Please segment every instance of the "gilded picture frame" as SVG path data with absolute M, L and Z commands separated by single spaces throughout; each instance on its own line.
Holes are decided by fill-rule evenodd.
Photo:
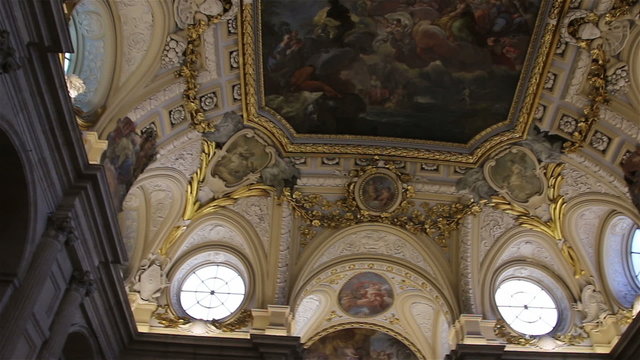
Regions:
M 547 181 L 543 173 L 543 170 L 534 153 L 530 150 L 521 146 L 513 146 L 500 152 L 491 159 L 486 162 L 483 169 L 485 177 L 490 185 L 501 194 L 517 204 L 526 205 L 534 205 L 542 201 L 546 193 L 547 185 Z
M 253 129 L 243 129 L 232 136 L 221 149 L 216 152 L 207 168 L 207 175 L 202 185 L 202 196 L 211 194 L 214 198 L 218 198 L 242 187 L 256 182 L 259 178 L 263 169 L 273 164 L 277 156 L 276 150 Z
M 392 213 L 403 200 L 403 189 L 402 184 L 396 174 L 388 169 L 384 168 L 375 168 L 366 172 L 356 181 L 354 189 L 355 200 L 361 210 L 367 211 L 370 215 L 380 215 L 384 213 Z
M 308 133 L 298 132 L 278 113 L 266 105 L 264 74 L 269 71 L 265 66 L 263 50 L 262 10 L 266 0 L 243 4 L 240 20 L 240 39 L 241 37 L 243 107 L 245 122 L 266 132 L 285 153 L 291 155 L 313 154 L 360 155 L 372 156 L 382 154 L 391 158 L 407 158 L 470 165 L 477 164 L 497 145 L 515 142 L 523 139 L 531 123 L 533 114 L 544 80 L 544 75 L 552 57 L 557 37 L 557 21 L 568 6 L 568 0 L 541 0 L 535 26 L 532 31 L 527 56 L 522 65 L 522 72 L 506 119 L 482 130 L 467 142 L 462 143 L 431 140 L 345 134 Z

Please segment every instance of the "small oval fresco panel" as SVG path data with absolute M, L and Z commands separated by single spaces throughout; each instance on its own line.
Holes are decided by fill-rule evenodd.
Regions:
M 305 360 L 360 359 L 410 360 L 418 360 L 417 356 L 401 341 L 385 333 L 373 329 L 355 328 L 349 328 L 330 333 L 322 337 L 311 345 L 304 353 L 303 358 Z
M 395 180 L 388 175 L 383 173 L 379 173 L 364 179 L 357 190 L 360 202 L 365 209 L 376 213 L 380 213 L 390 211 L 397 206 L 400 193 L 400 189 Z
M 487 163 L 485 173 L 491 183 L 497 190 L 506 192 L 513 200 L 522 203 L 528 202 L 532 197 L 543 194 L 545 185 L 538 171 L 538 165 L 534 155 L 526 149 L 519 147 L 512 147 L 511 149 Z
M 341 307 L 345 313 L 355 317 L 369 317 L 377 315 L 387 310 L 393 304 L 394 296 L 391 286 L 387 280 L 381 275 L 371 272 L 363 272 L 354 276 L 343 285 L 338 295 L 338 299 Z
M 261 142 L 254 136 L 245 135 L 237 138 L 226 150 L 226 152 L 213 168 L 211 174 L 220 178 L 230 187 L 238 184 L 251 174 L 258 172 L 268 165 L 271 160 L 271 154 L 266 151 L 266 145 Z

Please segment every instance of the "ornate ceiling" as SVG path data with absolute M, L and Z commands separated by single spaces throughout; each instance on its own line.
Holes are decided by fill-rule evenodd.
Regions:
M 420 358 L 438 359 L 476 332 L 480 343 L 502 342 L 516 349 L 525 339 L 494 324 L 499 317 L 492 298 L 496 285 L 507 278 L 525 277 L 552 289 L 563 319 L 553 336 L 524 342 L 534 350 L 589 351 L 614 345 L 614 333 L 622 329 L 639 288 L 620 254 L 639 219 L 629 195 L 620 165 L 640 139 L 640 26 L 636 25 L 640 8 L 634 1 L 502 1 L 504 15 L 512 11 L 511 31 L 480 29 L 481 9 L 497 2 L 471 1 L 449 10 L 450 1 L 343 1 L 351 15 L 331 15 L 329 2 L 303 9 L 305 2 L 261 1 L 82 1 L 76 6 L 71 21 L 78 51 L 69 69 L 85 81 L 86 91 L 75 99 L 84 129 L 110 142 L 102 161 L 112 180 L 112 188 L 130 261 L 124 272 L 132 306 L 140 331 L 207 336 L 246 336 L 247 330 L 300 335 L 306 347 L 330 332 L 352 327 L 381 331 L 399 339 Z M 242 271 L 250 289 L 244 309 L 255 309 L 253 322 L 214 325 L 180 320 L 176 314 L 176 283 L 195 258 L 228 263 Z M 352 278 L 367 273 L 384 277 L 389 301 L 384 311 L 361 317 L 346 309 L 340 293 Z M 461 20 L 439 43 L 427 43 L 420 31 L 446 31 L 445 22 Z M 509 96 L 493 98 L 501 76 L 517 80 L 508 84 Z M 464 114 L 441 123 L 432 117 L 435 108 Z M 376 125 L 375 110 L 406 125 Z M 461 46 L 487 61 L 475 64 L 465 62 Z M 295 65 L 278 62 L 297 51 L 305 54 Z M 574 303 L 595 304 L 596 312 L 571 310 Z M 530 45 L 508 43 L 519 36 L 533 39 Z M 307 50 L 324 39 L 323 53 Z M 405 72 L 422 79 L 418 85 L 404 78 Z M 479 107 L 498 111 L 485 117 Z M 477 19 L 472 33 L 467 20 Z M 350 60 L 335 63 L 337 54 Z M 485 15 L 497 25 L 499 16 Z M 450 131 L 464 128 L 463 136 Z M 347 114 L 355 123 L 344 124 Z

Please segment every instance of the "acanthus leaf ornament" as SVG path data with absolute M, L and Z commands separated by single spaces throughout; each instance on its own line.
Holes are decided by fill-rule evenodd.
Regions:
M 502 196 L 493 196 L 490 201 L 485 202 L 487 205 L 515 216 L 518 224 L 526 228 L 544 233 L 556 241 L 562 255 L 574 271 L 575 278 L 587 277 L 588 273 L 582 266 L 574 248 L 566 240 L 562 230 L 562 225 L 566 203 L 564 196 L 560 194 L 560 189 L 563 179 L 561 174 L 564 164 L 560 163 L 547 163 L 544 168 L 548 187 L 546 192 L 549 203 L 549 210 L 550 218 L 547 222 L 533 214 L 527 209 L 511 202 Z
M 200 156 L 200 163 L 198 169 L 193 173 L 187 186 L 185 207 L 183 211 L 182 222 L 173 228 L 158 250 L 160 255 L 166 256 L 182 233 L 186 230 L 189 222 L 200 217 L 217 211 L 227 206 L 233 205 L 238 199 L 255 196 L 269 196 L 274 188 L 260 183 L 244 186 L 230 193 L 223 197 L 216 199 L 205 204 L 201 204 L 198 198 L 200 187 L 204 181 L 207 173 L 207 169 L 215 153 L 215 143 L 203 138 L 202 141 L 202 152 Z
M 183 317 L 179 317 L 174 313 L 173 313 L 168 305 L 162 305 L 157 307 L 155 311 L 153 312 L 152 317 L 158 321 L 163 327 L 168 328 L 177 328 L 184 325 L 191 323 L 190 319 Z
M 578 345 L 584 342 L 588 338 L 588 334 L 585 331 L 583 325 L 573 326 L 568 333 L 561 334 L 557 334 L 553 336 L 554 339 L 563 343 L 566 345 Z
M 200 155 L 200 163 L 198 168 L 194 174 L 193 173 L 187 188 L 187 199 L 183 215 L 183 220 L 189 220 L 194 216 L 200 205 L 197 198 L 199 186 L 202 184 L 206 176 L 206 170 L 215 152 L 215 144 L 204 138 L 202 140 L 202 152 Z
M 509 330 L 505 321 L 499 318 L 495 323 L 493 330 L 495 336 L 502 339 L 509 344 L 517 345 L 522 346 L 527 346 L 535 344 L 537 340 L 536 338 L 519 336 L 520 335 L 515 335 Z
M 253 318 L 251 311 L 246 309 L 243 309 L 234 317 L 224 321 L 214 320 L 211 321 L 211 325 L 215 328 L 224 332 L 233 332 L 237 330 L 249 326 Z

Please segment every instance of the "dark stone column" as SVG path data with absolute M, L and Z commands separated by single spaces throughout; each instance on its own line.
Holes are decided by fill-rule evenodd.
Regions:
M 82 273 L 78 272 L 73 274 L 70 284 L 58 308 L 51 326 L 49 338 L 44 344 L 38 357 L 40 359 L 59 359 L 70 329 L 76 315 L 84 298 L 93 292 L 94 286 L 91 273 L 87 272 Z
M 476 345 L 458 344 L 456 349 L 446 356 L 446 360 L 497 360 L 502 359 L 505 347 L 504 345 Z
M 302 347 L 299 337 L 266 335 L 258 334 L 251 334 L 251 341 L 258 350 L 264 360 L 297 360 L 302 359 L 301 353 Z
M 0 30 L 0 74 L 3 74 L 18 70 L 20 67 L 16 59 L 15 50 L 11 45 L 9 39 L 9 32 L 5 30 Z
M 34 307 L 44 288 L 59 254 L 66 242 L 75 237 L 71 223 L 71 218 L 66 215 L 54 215 L 50 217 L 47 227 L 36 249 L 25 277 L 20 286 L 10 298 L 0 317 L 1 334 L 12 334 L 12 336 L 0 336 L 0 354 L 10 357 L 14 352 L 16 343 L 15 339 L 21 337 L 33 313 Z
M 640 359 L 640 315 L 637 315 L 629 325 L 611 352 L 611 358 L 617 360 L 631 360 Z

